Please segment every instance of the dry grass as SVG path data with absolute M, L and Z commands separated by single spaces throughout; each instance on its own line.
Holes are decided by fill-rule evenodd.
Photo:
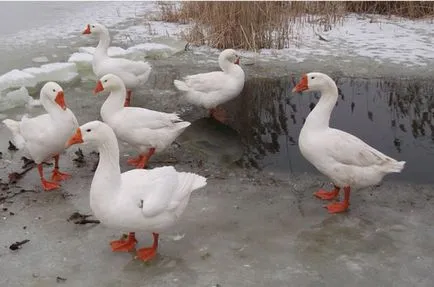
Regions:
M 221 49 L 230 48 L 254 50 L 265 48 L 281 49 L 287 47 L 293 37 L 297 36 L 297 28 L 303 25 L 311 25 L 324 30 L 328 30 L 334 25 L 341 22 L 347 13 L 372 13 L 392 15 L 392 14 L 412 18 L 420 18 L 434 15 L 434 2 L 412 1 L 379 2 L 375 1 L 349 2 L 334 1 L 329 2 L 305 1 L 264 1 L 240 2 L 186 1 L 181 3 L 167 2 L 159 2 L 162 15 L 162 20 L 170 22 L 193 23 L 192 29 L 186 34 L 186 41 L 196 45 L 207 45 Z
M 345 9 L 347 12 L 362 13 L 376 14 L 389 15 L 394 15 L 408 18 L 412 19 L 425 18 L 430 18 L 434 17 L 434 2 L 424 1 L 364 1 L 356 2 L 352 1 L 350 2 L 345 2 Z

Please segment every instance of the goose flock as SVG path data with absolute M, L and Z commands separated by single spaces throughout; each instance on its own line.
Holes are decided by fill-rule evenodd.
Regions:
M 100 23 L 87 24 L 82 34 L 99 36 L 99 42 L 93 55 L 92 68 L 98 79 L 94 91 L 95 95 L 106 90 L 109 95 L 100 110 L 101 121 L 95 120 L 79 126 L 77 118 L 67 105 L 62 87 L 54 82 L 47 82 L 40 91 L 40 102 L 47 113 L 30 119 L 26 115 L 19 121 L 7 119 L 2 121 L 12 134 L 12 142 L 36 163 L 43 190 L 50 191 L 60 187 L 60 182 L 69 179 L 70 175 L 59 170 L 59 155 L 71 145 L 89 143 L 98 149 L 101 156 L 90 187 L 90 206 L 95 216 L 106 226 L 129 231 L 128 237 L 110 242 L 112 251 L 127 252 L 135 250 L 137 242 L 135 232 L 152 232 L 154 241 L 152 246 L 136 250 L 136 257 L 144 261 L 152 260 L 157 253 L 159 233 L 174 225 L 187 207 L 191 193 L 206 186 L 206 178 L 193 173 L 177 171 L 172 165 L 146 170 L 148 161 L 154 153 L 160 152 L 170 145 L 191 124 L 174 113 L 166 113 L 139 107 L 130 107 L 132 91 L 148 81 L 152 68 L 148 62 L 109 57 L 107 51 L 110 44 L 109 30 Z M 331 214 L 348 211 L 351 189 L 360 189 L 380 183 L 386 174 L 401 172 L 406 162 L 396 160 L 378 151 L 357 137 L 329 126 L 330 116 L 338 98 L 338 90 L 334 81 L 326 74 L 313 72 L 304 75 L 293 89 L 294 93 L 318 91 L 322 97 L 307 118 L 299 135 L 299 148 L 303 156 L 322 173 L 332 180 L 334 187 L 333 191 L 320 190 L 313 194 L 322 200 L 332 200 L 338 197 L 340 189 L 344 191 L 343 200 L 331 203 L 326 207 Z M 174 85 L 190 103 L 207 109 L 211 117 L 222 122 L 226 121 L 227 115 L 220 105 L 237 97 L 243 89 L 246 75 L 240 65 L 240 56 L 234 49 L 225 49 L 219 56 L 218 61 L 221 71 L 189 75 L 174 81 Z M 128 159 L 128 163 L 136 168 L 122 173 L 120 168 L 118 139 L 137 149 L 138 157 Z M 44 175 L 43 164 L 53 158 L 55 163 L 50 179 Z

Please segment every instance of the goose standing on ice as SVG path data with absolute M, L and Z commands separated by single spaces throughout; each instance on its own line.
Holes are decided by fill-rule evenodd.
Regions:
M 65 150 L 65 143 L 78 127 L 78 122 L 71 110 L 66 107 L 63 90 L 60 85 L 54 82 L 48 82 L 42 88 L 40 92 L 40 101 L 47 113 L 33 118 L 29 118 L 25 115 L 19 122 L 9 119 L 2 120 L 14 136 L 12 140 L 18 149 L 23 149 L 24 153 L 34 160 L 37 166 L 40 177 L 41 183 L 45 191 L 56 189 L 61 186 L 57 182 L 68 178 L 71 176 L 59 171 L 59 154 Z M 43 173 L 43 162 L 54 157 L 55 165 L 52 174 L 51 181 L 46 180 Z
M 172 166 L 161 167 L 150 170 L 136 169 L 121 173 L 119 163 L 119 146 L 113 130 L 105 123 L 98 121 L 92 121 L 81 126 L 66 144 L 66 147 L 80 143 L 90 143 L 97 147 L 100 154 L 100 159 L 91 184 L 90 193 L 90 206 L 95 216 L 108 227 L 130 231 L 126 239 L 117 240 L 110 243 L 113 252 L 128 252 L 134 250 L 137 242 L 134 232 L 141 231 L 153 232 L 153 246 L 137 250 L 136 258 L 147 261 L 155 257 L 158 246 L 159 232 L 164 231 L 175 224 L 184 211 L 189 201 L 192 192 L 207 185 L 206 178 L 192 173 L 176 171 Z
M 174 84 L 176 88 L 184 93 L 187 100 L 194 105 L 201 106 L 209 110 L 209 115 L 221 122 L 226 122 L 226 117 L 225 112 L 222 108 L 218 106 L 238 96 L 241 92 L 244 86 L 245 78 L 245 74 L 243 70 L 239 65 L 240 57 L 236 51 L 232 49 L 227 49 L 222 51 L 218 59 L 219 65 L 222 70 L 213 72 L 190 75 L 183 78 L 183 80 L 174 80 Z
M 320 190 L 314 194 L 319 198 L 326 200 L 331 200 L 337 197 L 342 187 L 345 193 L 343 201 L 330 204 L 326 207 L 330 213 L 344 212 L 348 209 L 351 189 L 359 189 L 380 183 L 384 176 L 389 173 L 399 173 L 404 167 L 406 161 L 398 161 L 380 152 L 353 135 L 340 130 L 329 127 L 330 116 L 338 98 L 338 90 L 334 81 L 326 74 L 313 72 L 302 76 L 300 82 L 294 87 L 293 92 L 318 91 L 322 94 L 319 102 L 307 117 L 299 136 L 299 147 L 302 155 L 322 173 L 330 178 L 335 186 L 332 191 Z
M 188 121 L 182 121 L 176 113 L 165 113 L 137 107 L 124 107 L 125 95 L 125 86 L 121 78 L 113 74 L 109 74 L 102 77 L 97 83 L 94 93 L 98 93 L 105 90 L 110 92 L 109 96 L 102 106 L 100 111 L 103 121 L 109 125 L 114 131 L 118 139 L 127 143 L 135 148 L 139 151 L 139 156 L 128 160 L 129 164 L 133 165 L 137 168 L 145 168 L 150 157 L 156 152 L 162 151 L 174 141 L 190 124 Z
M 108 50 L 110 43 L 110 38 L 108 29 L 104 26 L 98 23 L 88 24 L 82 34 L 94 34 L 99 36 L 99 42 L 96 48 L 93 56 L 92 65 L 93 71 L 98 78 L 110 73 L 117 75 L 122 79 L 127 88 L 126 93 L 127 93 L 124 105 L 129 107 L 132 94 L 132 89 L 147 82 L 149 78 L 152 68 L 147 62 L 141 61 L 133 61 L 128 59 L 118 58 L 112 58 L 108 56 Z

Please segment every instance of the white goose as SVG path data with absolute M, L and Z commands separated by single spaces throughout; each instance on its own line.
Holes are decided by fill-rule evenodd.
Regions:
M 171 166 L 167 166 L 148 170 L 131 170 L 121 174 L 119 163 L 119 147 L 113 130 L 105 123 L 98 121 L 92 121 L 81 126 L 66 144 L 67 147 L 73 144 L 82 143 L 91 143 L 98 148 L 100 155 L 99 163 L 92 181 L 90 192 L 90 206 L 95 216 L 104 224 L 113 228 L 131 231 L 127 239 L 112 241 L 111 246 L 113 251 L 128 252 L 134 249 L 137 242 L 135 235 L 135 231 L 149 231 L 153 232 L 154 241 L 151 247 L 139 249 L 136 257 L 146 261 L 152 259 L 156 254 L 158 243 L 159 232 L 164 231 L 175 223 L 184 211 L 188 203 L 192 191 L 204 187 L 206 183 L 206 178 L 192 173 L 178 172 Z
M 125 106 L 129 106 L 131 98 L 132 92 L 131 90 L 140 85 L 146 83 L 150 75 L 152 68 L 147 62 L 139 61 L 133 61 L 128 59 L 118 58 L 110 58 L 107 53 L 110 43 L 110 38 L 108 29 L 104 26 L 95 22 L 94 24 L 88 24 L 82 34 L 95 34 L 99 36 L 99 42 L 95 50 L 92 62 L 93 71 L 98 78 L 110 73 L 117 75 L 122 79 L 127 88 L 127 95 L 125 103 Z
M 318 103 L 308 116 L 299 135 L 299 147 L 302 155 L 322 173 L 330 178 L 335 186 L 333 191 L 320 190 L 314 195 L 322 199 L 330 200 L 337 197 L 340 189 L 344 188 L 345 196 L 343 201 L 330 204 L 326 207 L 330 213 L 344 212 L 349 208 L 350 188 L 359 189 L 380 183 L 384 176 L 389 173 L 399 173 L 404 167 L 406 161 L 398 161 L 381 153 L 358 138 L 346 132 L 329 127 L 330 116 L 338 98 L 338 91 L 335 83 L 328 75 L 321 73 L 309 73 L 304 75 L 298 84 L 294 87 L 293 92 L 312 91 L 321 91 L 321 97 Z
M 223 123 L 226 118 L 225 111 L 221 108 L 217 109 L 218 106 L 238 96 L 241 92 L 244 86 L 245 78 L 245 74 L 243 70 L 239 65 L 240 58 L 236 51 L 232 49 L 227 49 L 222 51 L 218 59 L 220 67 L 223 71 L 218 71 L 187 76 L 183 78 L 183 81 L 178 80 L 174 80 L 174 84 L 178 90 L 183 91 L 187 100 L 194 105 L 201 106 L 209 110 L 210 115 Z
M 55 164 L 52 174 L 52 181 L 59 181 L 67 179 L 69 175 L 59 171 L 59 154 L 64 151 L 66 142 L 78 127 L 78 122 L 71 110 L 66 107 L 63 90 L 61 86 L 54 82 L 47 82 L 40 91 L 40 101 L 43 107 L 49 113 L 32 118 L 25 116 L 19 122 L 9 119 L 2 120 L 12 133 L 14 143 L 18 149 L 23 149 L 25 154 L 36 162 L 42 185 L 45 191 L 53 190 L 61 186 L 56 182 L 48 181 L 44 178 L 42 162 L 54 158 Z
M 163 150 L 175 140 L 191 123 L 182 121 L 176 113 L 169 113 L 159 112 L 143 108 L 133 107 L 124 107 L 123 104 L 125 100 L 125 86 L 122 80 L 118 76 L 109 74 L 102 77 L 98 82 L 94 92 L 97 93 L 106 90 L 110 92 L 109 96 L 102 106 L 100 111 L 103 121 L 109 125 L 114 131 L 118 139 L 127 143 L 136 148 L 140 153 L 138 158 L 129 159 L 128 163 L 139 168 L 145 168 L 149 159 L 155 152 Z

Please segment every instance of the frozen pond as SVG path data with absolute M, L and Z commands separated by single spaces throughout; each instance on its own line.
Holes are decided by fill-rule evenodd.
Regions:
M 434 84 L 429 80 L 392 78 L 388 79 L 363 79 L 339 77 L 333 77 L 338 84 L 340 96 L 331 118 L 331 125 L 355 135 L 384 153 L 394 158 L 406 161 L 405 172 L 389 177 L 410 182 L 421 183 L 434 183 L 432 166 L 434 162 Z M 305 119 L 318 100 L 319 94 L 291 94 L 290 78 L 286 76 L 278 79 L 255 78 L 248 81 L 241 96 L 236 100 L 236 104 L 227 105 L 234 114 L 232 124 L 235 129 L 239 131 L 243 142 L 247 146 L 242 162 L 247 166 L 253 166 L 269 171 L 290 173 L 295 172 L 315 172 L 313 167 L 302 157 L 297 146 L 298 136 Z
M 43 111 L 31 99 L 38 98 L 38 88 L 46 81 L 58 76 L 65 91 L 66 103 L 76 115 L 80 124 L 99 118 L 99 110 L 107 95 L 92 95 L 95 82 L 88 60 L 97 41 L 80 35 L 90 18 L 112 25 L 118 56 L 137 58 L 147 57 L 155 69 L 149 82 L 133 96 L 132 105 L 168 112 L 176 111 L 192 124 L 168 150 L 151 158 L 150 167 L 172 164 L 180 171 L 192 171 L 208 177 L 208 187 L 193 194 L 184 216 L 174 228 L 162 234 L 158 258 L 147 264 L 134 260 L 134 254 L 111 253 L 108 242 L 119 237 L 121 233 L 98 224 L 77 225 L 67 219 L 75 212 L 90 214 L 89 190 L 97 157 L 89 146 L 73 146 L 61 158 L 61 169 L 73 175 L 58 191 L 42 192 L 36 170 L 31 170 L 15 184 L 8 185 L 8 173 L 22 170 L 21 153 L 8 150 L 9 132 L 0 124 L 0 231 L 0 262 L 0 286 L 96 286 L 210 286 L 395 286 L 433 286 L 434 232 L 433 180 L 434 145 L 433 141 L 434 111 L 433 84 L 426 73 L 411 79 L 398 77 L 390 66 L 379 68 L 383 74 L 391 73 L 391 77 L 371 78 L 370 64 L 359 58 L 341 69 L 362 74 L 365 78 L 350 78 L 335 66 L 328 71 L 337 82 L 341 95 L 331 120 L 334 126 L 355 134 L 388 155 L 408 162 L 403 173 L 388 177 L 381 186 L 353 194 L 349 213 L 329 215 L 312 193 L 327 183 L 301 156 L 296 143 L 303 120 L 317 101 L 315 94 L 291 94 L 290 74 L 299 75 L 316 67 L 326 71 L 328 66 L 310 60 L 294 66 L 284 62 L 241 60 L 248 77 L 241 96 L 226 106 L 232 118 L 227 127 L 205 118 L 206 111 L 188 105 L 173 88 L 173 80 L 185 74 L 216 70 L 216 52 L 204 50 L 184 51 L 182 41 L 159 38 L 177 31 L 173 25 L 149 23 L 156 35 L 142 34 L 137 14 L 150 8 L 150 4 L 137 2 L 66 2 L 12 3 L 0 2 L 0 75 L 18 69 L 7 78 L 0 78 L 0 86 L 7 87 L 0 99 L 0 117 L 20 118 L 24 114 L 38 115 Z M 127 145 L 121 145 L 121 170 L 129 170 L 125 159 L 134 153 Z M 151 241 L 151 234 L 137 234 L 140 247 Z M 17 251 L 8 249 L 12 242 L 30 240 Z M 121 36 L 120 29 L 127 29 L 132 37 L 127 41 Z M 75 160 L 78 147 L 83 151 L 84 161 Z M 76 60 L 67 62 L 76 52 Z

